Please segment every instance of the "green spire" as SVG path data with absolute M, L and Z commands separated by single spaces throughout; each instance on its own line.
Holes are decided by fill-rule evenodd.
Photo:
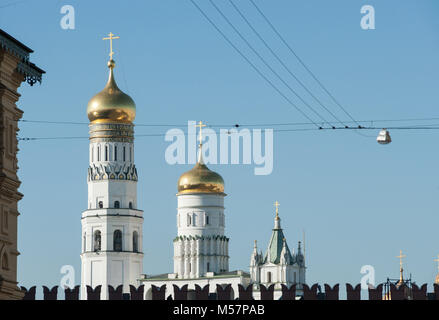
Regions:
M 264 263 L 270 262 L 279 265 L 285 237 L 282 229 L 280 225 L 280 220 L 278 210 L 278 204 L 277 202 L 276 211 L 275 224 L 272 233 L 267 250 L 264 257 Z M 293 261 L 290 251 L 287 244 L 285 243 L 286 248 L 288 256 L 290 261 Z

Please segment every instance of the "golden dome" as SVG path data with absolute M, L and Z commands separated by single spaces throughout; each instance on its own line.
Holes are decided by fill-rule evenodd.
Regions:
M 435 281 L 434 283 L 439 285 L 439 272 L 436 276 Z
M 108 63 L 109 70 L 110 69 L 108 81 L 104 89 L 93 97 L 89 102 L 87 108 L 87 114 L 90 122 L 114 122 L 131 123 L 135 119 L 136 111 L 136 107 L 134 102 L 131 97 L 126 94 L 119 89 L 114 79 L 113 70 L 115 66 L 114 60 L 110 60 Z
M 202 161 L 198 161 L 194 167 L 189 171 L 181 175 L 178 181 L 178 194 L 193 193 L 224 193 L 224 181 L 222 177 L 218 174 L 210 170 Z

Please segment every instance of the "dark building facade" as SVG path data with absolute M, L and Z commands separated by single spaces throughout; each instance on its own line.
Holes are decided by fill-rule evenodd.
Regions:
M 7 33 L 0 29 L 0 299 L 22 299 L 24 293 L 17 287 L 17 258 L 19 254 L 17 246 L 17 223 L 19 214 L 17 204 L 23 196 L 18 190 L 21 183 L 17 174 L 18 167 L 17 162 L 18 140 L 17 141 L 18 121 L 22 116 L 23 111 L 17 108 L 16 104 L 21 96 L 17 91 L 22 83 L 26 82 L 32 85 L 42 80 L 42 76 L 45 72 L 29 61 L 29 56 L 33 51 Z

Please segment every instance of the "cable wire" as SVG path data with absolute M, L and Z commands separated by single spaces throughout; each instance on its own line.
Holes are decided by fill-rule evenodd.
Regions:
M 293 132 L 316 131 L 328 131 L 351 130 L 357 131 L 360 130 L 381 130 L 381 127 L 363 127 L 359 128 L 355 127 L 349 127 L 341 126 L 343 127 L 321 128 L 323 127 L 315 128 L 316 127 L 309 128 L 277 129 L 273 129 L 273 132 Z M 19 142 L 20 141 L 49 140 L 62 140 L 85 139 L 91 139 L 87 136 L 73 136 L 69 137 L 67 136 L 65 137 L 18 137 Z M 439 130 L 439 124 L 437 124 L 433 127 L 422 127 L 418 126 L 412 127 L 388 127 L 387 130 Z M 164 133 L 154 133 L 150 134 L 137 134 L 134 136 L 135 138 L 142 137 L 164 137 L 167 135 Z M 184 133 L 180 136 L 185 136 L 190 134 Z M 193 134 L 195 136 L 197 135 Z
M 209 0 L 210 3 L 223 18 L 228 24 L 238 35 L 251 50 L 263 63 L 290 91 L 305 105 L 318 117 L 325 123 L 330 123 L 301 97 L 273 68 L 250 43 L 234 25 L 227 17 L 224 13 L 213 1 L 214 0 Z
M 191 2 L 197 9 L 205 18 L 217 31 L 235 51 L 237 51 L 240 56 L 260 75 L 270 86 L 301 114 L 307 119 L 311 122 L 317 127 L 320 126 L 315 122 L 305 113 L 296 105 L 283 93 L 274 85 L 272 81 L 267 78 L 239 49 L 233 43 L 219 28 L 207 15 L 196 3 L 194 0 L 190 0 Z
M 336 105 L 338 105 L 349 118 L 354 122 L 356 122 L 354 118 L 350 114 L 338 101 L 323 84 L 317 77 L 309 68 L 298 55 L 295 51 L 287 42 L 268 18 L 256 4 L 253 0 L 249 0 L 264 19 L 274 32 L 289 50 L 297 59 L 299 62 L 307 71 L 319 85 L 328 95 L 332 99 Z
M 341 120 L 322 103 L 307 87 L 291 70 L 277 54 L 254 27 L 232 0 L 229 0 L 230 3 L 237 12 L 255 34 L 276 59 L 293 78 L 300 84 L 302 88 L 304 88 L 309 95 L 323 108 L 339 123 L 344 124 Z
M 213 124 L 207 126 L 209 127 L 214 128 L 237 127 L 265 127 L 288 126 L 296 126 L 313 125 L 315 122 L 287 122 L 283 123 L 255 123 Z M 374 127 L 372 123 L 393 122 L 403 122 L 426 121 L 430 121 L 439 120 L 439 117 L 431 117 L 429 118 L 418 118 L 396 119 L 379 119 L 369 120 L 345 121 L 344 123 L 348 124 L 353 123 L 371 123 L 370 127 Z M 41 120 L 34 120 L 20 119 L 16 121 L 22 122 L 28 124 L 59 124 L 66 125 L 64 124 L 75 125 L 90 125 L 90 122 L 59 121 Z M 135 124 L 136 127 L 162 127 L 183 128 L 187 127 L 187 123 L 185 124 L 177 124 L 163 123 L 161 124 Z M 418 126 L 433 126 L 437 124 L 425 124 L 423 125 L 415 125 Z

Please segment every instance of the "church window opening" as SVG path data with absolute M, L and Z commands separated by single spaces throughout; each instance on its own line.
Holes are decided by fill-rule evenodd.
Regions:
M 207 272 L 210 272 L 210 264 L 211 263 L 207 262 Z
M 7 233 L 9 226 L 9 215 L 8 211 L 5 210 L 3 213 L 3 228 L 5 233 Z
M 296 272 L 294 272 L 294 283 L 296 283 Z
M 125 163 L 126 159 L 126 148 L 124 145 L 123 150 L 123 160 Z
M 105 146 L 105 161 L 108 161 L 108 146 Z
M 100 200 L 98 204 L 99 208 L 103 208 L 103 202 L 101 201 Z
M 97 149 L 97 161 L 100 161 L 101 156 L 100 151 L 100 146 L 98 146 Z
M 138 235 L 137 231 L 134 231 L 133 234 L 133 252 L 138 252 Z
M 1 265 L 2 263 L 2 269 L 5 270 L 9 270 L 8 255 L 7 257 L 6 251 L 3 255 Z
M 271 272 L 267 272 L 267 283 L 271 283 L 272 281 L 272 276 Z
M 206 225 L 209 225 L 209 217 L 207 214 L 206 219 Z
M 114 161 L 117 161 L 117 146 L 115 146 L 114 149 Z
M 100 251 L 101 249 L 101 232 L 100 230 L 96 230 L 94 233 L 94 251 Z
M 116 251 L 122 251 L 122 234 L 121 230 L 115 230 L 114 233 L 113 246 L 113 250 Z
M 114 208 L 120 208 L 120 202 L 119 201 L 115 201 L 114 204 Z
M 129 202 L 129 209 L 133 209 L 133 205 L 132 202 Z
M 188 221 L 187 225 L 190 226 L 191 224 L 191 217 L 192 216 L 188 215 Z

